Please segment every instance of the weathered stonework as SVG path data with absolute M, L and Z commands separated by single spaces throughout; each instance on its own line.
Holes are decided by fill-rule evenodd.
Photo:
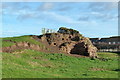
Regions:
M 73 31 L 72 34 L 68 34 L 71 33 L 71 32 L 67 31 L 67 28 L 66 31 L 68 32 L 70 33 L 68 33 L 64 32 L 64 30 L 60 31 L 59 29 L 58 33 L 48 33 L 41 36 L 42 41 L 47 40 L 48 44 L 52 46 L 50 47 L 55 46 L 58 48 L 59 48 L 59 50 L 65 53 L 70 54 L 75 54 L 87 56 L 92 57 L 97 57 L 97 53 L 96 55 L 97 48 L 93 46 L 93 45 L 89 39 L 90 38 L 87 38 L 78 33 L 78 32 L 74 34 L 74 33 Z

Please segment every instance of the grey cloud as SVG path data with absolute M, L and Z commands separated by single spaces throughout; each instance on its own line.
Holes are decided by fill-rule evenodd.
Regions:
M 24 14 L 20 14 L 17 16 L 17 20 L 22 21 L 29 19 L 42 19 L 43 21 L 44 17 L 44 16 L 40 14 L 42 13 L 34 12 L 25 12 Z
M 16 18 L 21 21 L 22 21 L 26 19 L 32 18 L 34 16 L 31 14 L 23 14 L 25 15 L 20 15 Z
M 1 9 L 5 9 L 9 7 L 8 6 L 4 4 L 2 4 L 1 8 L 0 6 Z
M 4 3 L 2 4 L 2 8 L 5 9 L 9 8 L 11 10 L 15 10 L 19 9 L 21 4 L 16 2 L 15 2 L 11 4 L 9 3 Z
M 53 9 L 54 5 L 53 3 L 47 2 L 45 3 L 43 3 L 43 4 L 39 6 L 37 10 L 39 11 L 43 10 L 41 11 L 46 11 L 52 9 Z
M 107 13 L 105 14 L 106 13 L 93 12 L 91 14 L 93 18 L 95 18 L 99 20 L 99 19 L 103 21 L 106 21 L 117 20 L 118 16 L 117 14 L 113 14 L 115 15 Z
M 26 5 L 23 6 L 19 9 L 21 9 L 24 10 L 22 9 L 31 10 L 30 6 Z
M 91 14 L 90 14 L 92 18 L 96 18 L 98 20 L 104 21 L 108 21 L 117 20 L 117 17 L 118 13 L 117 15 L 118 11 L 117 13 L 118 7 L 118 6 L 117 2 L 94 2 L 90 3 L 88 7 L 89 9 L 90 11 L 91 9 Z M 112 13 L 113 12 L 115 13 Z
M 118 19 L 117 15 L 104 15 L 103 17 L 103 21 L 110 21 L 117 20 Z
M 79 17 L 78 21 L 88 21 L 89 20 L 89 16 L 83 16 Z
M 90 5 L 88 7 L 90 10 L 98 12 L 108 11 L 112 10 L 116 8 L 117 10 L 117 2 L 94 2 L 90 3 Z
M 31 9 L 30 6 L 26 5 L 22 5 L 22 3 L 15 2 L 11 4 L 9 3 L 3 3 L 2 5 L 2 9 L 3 13 L 7 14 L 13 14 L 13 15 L 20 12 L 22 10 L 26 10 L 26 11 Z M 8 13 L 6 13 L 6 12 L 7 12 Z
M 76 2 L 68 2 L 66 3 L 59 3 L 58 7 L 59 6 L 61 7 L 57 10 L 62 11 L 66 11 L 71 10 L 77 7 L 75 6 L 80 4 Z
M 71 7 L 67 6 L 65 7 L 63 7 L 58 10 L 60 11 L 66 11 L 71 9 Z

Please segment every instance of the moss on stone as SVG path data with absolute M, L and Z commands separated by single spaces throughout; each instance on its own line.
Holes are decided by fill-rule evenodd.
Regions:
M 72 34 L 78 34 L 80 32 L 76 30 L 63 27 L 60 27 L 58 31 L 59 33 L 63 33 Z

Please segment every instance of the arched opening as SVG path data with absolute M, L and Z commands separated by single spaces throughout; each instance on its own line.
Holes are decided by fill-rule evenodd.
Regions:
M 71 36 L 68 37 L 71 38 Z
M 61 39 L 64 40 L 64 38 Z
M 70 40 L 74 41 L 79 41 L 80 40 L 79 36 L 76 36 Z
M 56 46 L 56 43 L 54 43 L 54 46 Z
M 88 51 L 87 53 L 87 48 L 84 47 L 84 43 L 79 43 L 75 45 L 73 49 L 70 50 L 70 54 L 75 54 L 80 55 L 89 56 Z

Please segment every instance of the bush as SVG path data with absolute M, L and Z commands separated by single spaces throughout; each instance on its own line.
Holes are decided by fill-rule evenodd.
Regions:
M 58 31 L 59 33 L 63 33 L 72 34 L 78 34 L 80 32 L 78 31 L 73 29 L 69 29 L 64 27 L 60 27 Z

